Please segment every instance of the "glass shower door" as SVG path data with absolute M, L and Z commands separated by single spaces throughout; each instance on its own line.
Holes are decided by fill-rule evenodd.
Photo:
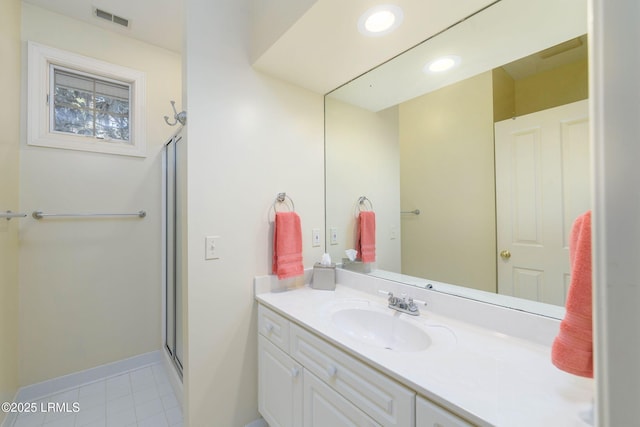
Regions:
M 183 346 L 182 291 L 182 231 L 183 205 L 182 201 L 184 178 L 182 172 L 181 162 L 185 159 L 184 152 L 184 144 L 181 134 L 177 133 L 165 146 L 164 166 L 165 172 L 165 234 L 166 238 L 165 247 L 165 261 L 166 269 L 165 273 L 166 295 L 165 317 L 166 321 L 165 330 L 165 346 L 178 371 L 182 375 Z

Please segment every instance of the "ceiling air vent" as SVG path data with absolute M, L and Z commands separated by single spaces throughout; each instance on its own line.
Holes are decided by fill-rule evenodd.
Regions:
M 95 14 L 97 17 L 114 23 L 129 28 L 129 20 L 97 8 L 95 8 Z

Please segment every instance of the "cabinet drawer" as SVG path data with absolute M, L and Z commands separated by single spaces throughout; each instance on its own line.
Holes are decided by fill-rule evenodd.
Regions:
M 362 410 L 381 425 L 403 427 L 415 425 L 415 393 L 368 366 L 309 332 L 292 323 L 291 328 L 291 355 L 302 365 Z
M 416 396 L 416 427 L 473 427 L 473 424 L 469 423 L 443 408 L 421 396 Z
M 258 329 L 260 334 L 264 336 L 281 349 L 289 354 L 289 345 L 290 335 L 289 330 L 290 326 L 290 322 L 280 315 L 260 304 L 258 307 Z

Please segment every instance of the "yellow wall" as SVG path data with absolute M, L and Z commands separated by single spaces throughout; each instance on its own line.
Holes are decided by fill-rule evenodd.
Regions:
M 28 40 L 146 72 L 147 158 L 142 158 L 29 146 L 23 133 L 20 169 L 20 192 L 21 208 L 29 212 L 39 209 L 51 212 L 128 212 L 143 209 L 147 211 L 146 219 L 102 220 L 36 220 L 29 218 L 21 221 L 20 274 L 20 385 L 26 385 L 140 354 L 161 349 L 161 147 L 175 129 L 164 124 L 163 116 L 170 112 L 170 100 L 181 100 L 181 57 L 177 54 L 24 3 L 22 18 L 22 39 L 25 59 Z M 22 81 L 23 100 L 26 100 L 26 83 Z M 26 60 L 21 73 L 26 76 Z M 26 101 L 22 107 L 22 114 L 26 114 Z
M 19 133 L 20 111 L 17 107 L 20 102 L 20 24 L 21 0 L 3 0 L 0 4 L 0 52 L 3 58 L 2 77 L 0 81 L 0 92 L 4 98 L 0 106 L 0 179 L 0 211 L 8 210 L 17 211 L 19 207 L 18 185 L 19 181 Z M 0 218 L 0 402 L 12 401 L 18 387 L 18 230 L 20 219 L 5 220 Z M 6 415 L 0 411 L 0 423 Z
M 400 105 L 401 201 L 403 207 L 420 208 L 420 216 L 404 216 L 402 224 L 402 273 L 475 288 L 492 292 L 496 292 L 495 197 L 493 139 L 492 72 L 487 72 L 404 103 Z
M 588 98 L 588 61 L 585 59 L 526 77 L 515 81 L 503 68 L 497 68 L 493 70 L 493 85 L 494 117 L 495 122 L 567 104 Z
M 516 113 L 515 96 L 515 80 L 502 68 L 497 68 L 492 71 L 493 81 L 493 99 L 494 121 L 496 122 L 515 117 Z
M 515 81 L 515 95 L 516 115 L 519 116 L 574 102 L 588 98 L 588 66 L 587 59 L 569 64 Z

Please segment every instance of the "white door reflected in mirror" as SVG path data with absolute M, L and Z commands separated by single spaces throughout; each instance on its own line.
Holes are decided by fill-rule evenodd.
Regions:
M 584 100 L 496 123 L 495 132 L 497 235 L 498 248 L 506 248 L 500 254 L 502 259 L 498 261 L 498 293 L 558 305 L 564 305 L 570 279 L 570 268 L 568 248 L 568 237 L 574 219 L 590 208 L 590 159 L 588 101 Z

